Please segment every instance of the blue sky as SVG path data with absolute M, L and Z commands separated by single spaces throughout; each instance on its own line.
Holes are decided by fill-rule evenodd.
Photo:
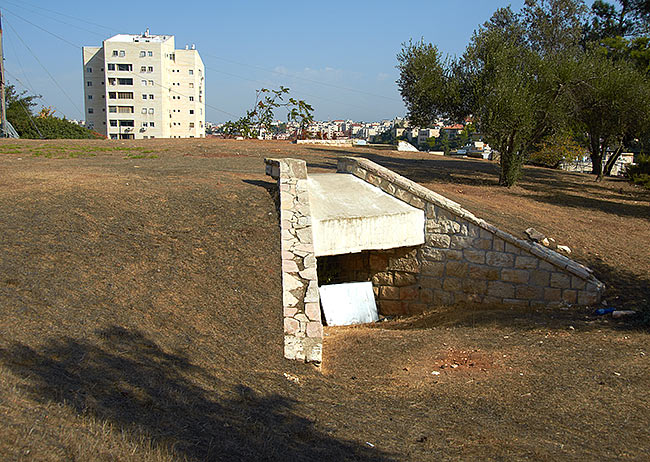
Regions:
M 253 104 L 255 89 L 283 85 L 292 89 L 292 95 L 313 104 L 316 119 L 350 119 L 368 121 L 404 116 L 405 110 L 397 89 L 396 56 L 403 42 L 421 37 L 437 45 L 444 53 L 461 54 L 476 26 L 487 20 L 496 8 L 510 4 L 516 10 L 522 6 L 523 0 L 509 1 L 492 0 L 440 1 L 332 1 L 326 2 L 284 1 L 275 2 L 245 1 L 180 2 L 176 1 L 90 2 L 86 1 L 0 0 L 3 17 L 3 38 L 7 79 L 19 88 L 42 95 L 40 104 L 55 107 L 57 114 L 79 119 L 83 117 L 83 97 L 81 51 L 83 45 L 100 45 L 102 40 L 117 33 L 140 33 L 149 27 L 151 34 L 174 34 L 177 48 L 195 43 L 206 67 L 206 112 L 208 121 L 221 122 L 238 117 Z

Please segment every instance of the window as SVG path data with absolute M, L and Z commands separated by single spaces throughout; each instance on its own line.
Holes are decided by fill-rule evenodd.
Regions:
M 189 123 L 189 128 L 194 128 L 194 123 L 192 122 Z
M 92 69 L 91 67 L 87 67 L 86 70 L 88 73 L 92 73 Z
M 154 114 L 154 108 L 149 108 L 149 114 Z
M 194 101 L 194 97 L 193 96 L 189 96 L 189 101 Z
M 149 126 L 152 127 L 154 127 L 154 125 L 155 127 L 154 122 L 149 122 Z
M 150 100 L 154 99 L 154 94 L 149 94 L 149 98 Z
M 88 95 L 88 99 L 91 100 L 93 99 L 93 95 Z
M 146 72 L 146 66 L 141 66 L 140 71 L 142 73 Z
M 134 111 L 134 107 L 132 106 L 118 106 L 118 113 L 133 113 Z
M 142 94 L 142 99 L 145 100 L 147 99 L 147 94 Z
M 151 57 L 153 56 L 153 52 L 152 51 L 148 51 L 147 54 L 150 58 Z
M 147 108 L 142 108 L 141 112 L 142 114 L 146 114 L 147 112 Z
M 133 99 L 133 92 L 118 92 L 118 99 Z
M 140 57 L 144 57 L 146 56 L 146 52 L 144 51 L 140 51 Z
M 147 72 L 153 72 L 154 70 L 153 66 L 148 66 L 147 68 Z
M 87 86 L 90 86 L 88 87 L 92 86 L 92 82 L 91 81 L 87 81 Z
M 117 70 L 120 71 L 132 71 L 132 64 L 117 64 Z
M 109 92 L 109 99 L 115 99 L 116 97 L 116 92 Z
M 115 85 L 117 80 L 115 79 L 117 78 L 110 78 L 108 79 L 109 85 Z
M 92 108 L 88 108 L 88 112 L 89 114 L 93 114 L 94 113 L 94 109 Z
M 112 56 L 115 57 L 119 56 L 118 55 L 118 51 L 117 50 L 113 50 L 112 52 Z
M 146 122 L 142 122 L 142 126 L 145 127 L 149 126 L 148 125 L 148 123 Z
M 110 126 L 115 127 L 117 126 L 117 122 L 119 121 L 116 120 L 111 120 L 109 121 L 110 125 Z
M 194 88 L 194 83 L 189 83 L 189 88 Z
M 134 120 L 119 120 L 119 126 L 122 127 L 134 127 Z
M 189 112 L 190 114 L 194 114 L 194 110 L 192 109 L 190 109 Z
M 155 136 L 150 136 L 151 139 L 155 138 Z
M 191 69 L 189 69 L 189 75 L 193 75 L 193 70 Z
M 115 70 L 115 64 L 113 63 L 109 63 L 107 67 L 108 71 Z
M 152 80 L 148 80 L 148 84 L 151 86 L 155 85 L 154 84 L 154 81 Z
M 119 53 L 119 57 L 123 57 L 125 56 L 125 52 L 124 50 L 120 50 Z
M 133 85 L 133 79 L 131 78 L 119 78 L 118 80 L 118 84 L 121 85 Z
M 117 111 L 117 106 L 109 106 L 109 113 L 116 113 Z
M 143 86 L 147 86 L 147 80 L 141 80 L 141 85 Z
M 118 139 L 118 135 L 116 134 L 111 134 L 110 137 L 112 139 Z

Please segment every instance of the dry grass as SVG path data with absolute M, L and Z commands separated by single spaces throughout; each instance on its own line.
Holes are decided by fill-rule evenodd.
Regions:
M 0 142 L 0 297 L 0 460 L 191 460 L 648 460 L 650 334 L 640 325 L 594 318 L 587 310 L 537 312 L 446 310 L 368 327 L 327 329 L 323 370 L 282 360 L 278 228 L 271 181 L 263 175 L 263 156 L 304 157 L 313 169 L 331 169 L 342 150 L 300 147 L 284 143 L 199 140 L 150 140 L 130 143 L 100 141 Z M 639 303 L 648 293 L 648 198 L 621 182 L 594 185 L 584 176 L 532 169 L 520 188 L 506 191 L 494 186 L 493 165 L 484 162 L 423 158 L 363 149 L 358 151 L 452 197 L 480 215 L 516 233 L 531 225 L 566 242 L 588 264 L 598 263 L 599 276 L 618 289 L 619 304 Z M 570 202 L 550 193 L 559 189 L 570 190 Z

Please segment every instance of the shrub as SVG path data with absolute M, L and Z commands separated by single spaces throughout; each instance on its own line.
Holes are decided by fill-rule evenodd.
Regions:
M 628 166 L 626 173 L 631 182 L 635 184 L 639 185 L 645 188 L 650 189 L 650 155 L 642 155 L 636 164 Z
M 535 165 L 553 168 L 559 168 L 562 162 L 570 162 L 580 157 L 585 154 L 585 150 L 568 135 L 555 135 L 546 139 L 539 145 L 537 150 L 530 155 L 528 162 Z

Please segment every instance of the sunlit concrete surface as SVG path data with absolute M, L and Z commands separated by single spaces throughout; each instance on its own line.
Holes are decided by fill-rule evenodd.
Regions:
M 359 252 L 365 250 L 379 250 L 419 245 L 424 243 L 424 212 L 389 195 L 379 189 L 352 175 L 346 174 L 327 173 L 323 174 L 310 174 L 308 178 L 308 188 L 311 208 L 315 256 L 335 255 Z

